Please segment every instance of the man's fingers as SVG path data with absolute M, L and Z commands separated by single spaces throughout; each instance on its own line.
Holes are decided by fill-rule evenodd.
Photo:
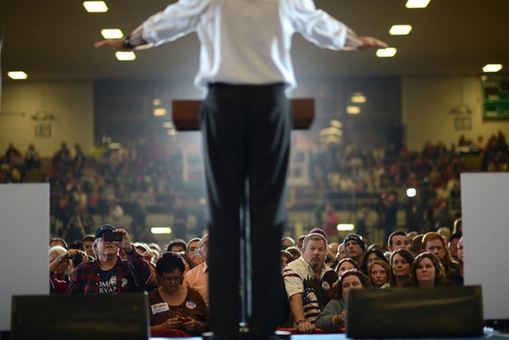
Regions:
M 100 40 L 102 41 L 98 41 L 94 43 L 94 47 L 97 48 L 99 48 L 104 46 L 108 43 L 107 42 L 106 40 Z
M 104 46 L 109 46 L 117 49 L 121 49 L 123 41 L 120 39 L 109 39 L 105 40 L 101 40 L 94 43 L 94 47 L 96 48 L 100 48 Z
M 360 48 L 358 49 L 378 48 L 387 48 L 388 44 L 383 41 L 380 40 L 373 37 L 360 37 L 361 42 L 362 40 L 362 45 L 358 47 Z

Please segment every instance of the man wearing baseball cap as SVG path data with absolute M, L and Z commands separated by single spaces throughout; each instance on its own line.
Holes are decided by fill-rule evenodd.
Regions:
M 108 224 L 104 224 L 97 228 L 95 235 L 95 240 L 93 244 L 93 250 L 96 255 L 95 260 L 80 264 L 72 276 L 68 291 L 69 294 L 117 294 L 121 293 L 142 291 L 151 274 L 150 267 L 136 251 L 131 243 L 128 232 L 122 228 L 117 228 Z M 118 253 L 121 248 L 126 255 L 126 260 L 122 260 Z

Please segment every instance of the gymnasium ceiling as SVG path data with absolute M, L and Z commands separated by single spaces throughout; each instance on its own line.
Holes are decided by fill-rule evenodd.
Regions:
M 351 27 L 359 34 L 377 36 L 399 50 L 395 58 L 376 58 L 374 51 L 358 53 L 344 52 L 339 53 L 318 49 L 298 36 L 294 40 L 293 55 L 298 78 L 327 78 L 343 76 L 424 75 L 480 75 L 482 66 L 488 63 L 501 63 L 509 71 L 509 30 L 507 26 L 507 14 L 509 10 L 509 0 L 432 0 L 426 9 L 405 9 L 405 0 L 315 0 L 317 7 L 322 8 Z M 128 33 L 148 16 L 164 8 L 169 2 L 165 0 L 106 0 L 110 12 L 103 14 L 90 14 L 85 12 L 81 0 L 0 0 L 0 25 L 4 35 L 2 58 L 2 75 L 5 81 L 10 81 L 5 75 L 6 71 L 22 69 L 34 80 L 63 79 L 151 79 L 192 80 L 197 69 L 198 59 L 198 44 L 196 36 L 192 35 L 158 48 L 137 53 L 137 60 L 133 62 L 117 62 L 111 49 L 94 49 L 93 43 L 100 38 L 100 30 L 104 28 L 117 27 Z M 391 36 L 388 32 L 392 24 L 410 24 L 414 27 L 409 36 Z

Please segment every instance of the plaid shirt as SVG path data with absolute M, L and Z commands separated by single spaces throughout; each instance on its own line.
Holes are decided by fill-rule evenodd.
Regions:
M 127 261 L 122 260 L 119 256 L 115 266 L 117 270 L 117 294 L 121 293 L 143 291 L 144 287 L 150 276 L 151 272 L 149 264 L 139 255 L 134 250 L 127 255 Z M 97 261 L 95 260 L 88 262 L 83 262 L 78 266 L 72 275 L 68 290 L 68 294 L 99 294 L 99 283 L 101 276 L 101 270 Z

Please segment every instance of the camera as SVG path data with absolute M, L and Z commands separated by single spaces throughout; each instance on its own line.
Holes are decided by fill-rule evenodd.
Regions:
M 123 234 L 118 232 L 109 231 L 105 231 L 107 232 L 104 232 L 103 237 L 104 241 L 115 242 L 121 242 L 123 238 Z
M 76 254 L 75 255 L 70 257 L 70 259 L 72 263 L 75 268 L 80 264 L 83 262 L 83 253 L 80 252 Z

